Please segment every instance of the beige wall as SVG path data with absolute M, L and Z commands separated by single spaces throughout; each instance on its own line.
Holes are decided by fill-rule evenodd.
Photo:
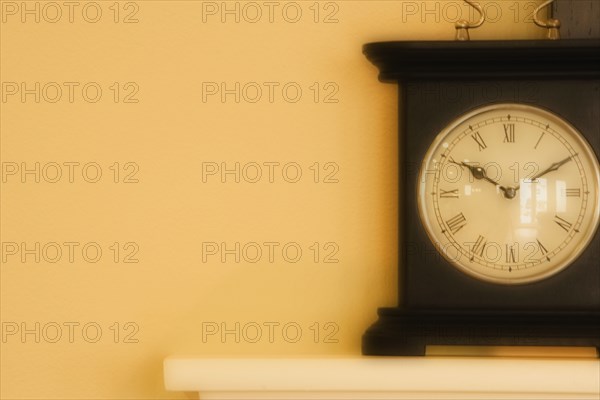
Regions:
M 164 392 L 161 361 L 168 355 L 324 355 L 359 354 L 361 334 L 376 317 L 376 307 L 395 304 L 397 161 L 395 86 L 377 83 L 377 71 L 360 52 L 363 43 L 382 40 L 452 39 L 457 10 L 468 11 L 461 1 L 356 1 L 238 2 L 240 21 L 226 13 L 221 23 L 222 2 L 158 1 L 76 3 L 26 2 L 33 14 L 23 14 L 23 2 L 2 1 L 1 54 L 2 107 L 1 278 L 1 397 L 8 399 L 65 399 L 184 398 L 182 394 Z M 539 38 L 543 32 L 524 20 L 534 1 L 483 1 L 496 21 L 472 32 L 473 39 Z M 232 175 L 209 174 L 223 163 L 231 170 L 239 162 L 240 182 Z M 232 90 L 239 83 L 239 104 L 234 94 L 213 94 L 223 83 Z M 223 337 L 215 329 L 235 330 L 239 323 L 239 344 L 231 331 Z M 257 166 L 261 166 L 262 178 L 253 184 Z M 264 14 L 255 24 L 257 5 Z M 259 87 L 263 96 L 253 104 Z M 94 103 L 98 86 L 103 95 Z

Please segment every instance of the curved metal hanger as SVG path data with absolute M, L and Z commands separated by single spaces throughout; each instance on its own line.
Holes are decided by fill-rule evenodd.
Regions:
M 548 29 L 547 38 L 553 40 L 560 39 L 560 32 L 559 30 L 561 25 L 558 19 L 551 18 L 545 21 L 541 21 L 538 17 L 538 13 L 545 7 L 549 5 L 556 0 L 547 0 L 540 5 L 534 10 L 532 15 L 534 23 L 538 26 L 544 28 Z
M 484 23 L 485 19 L 485 14 L 483 8 L 478 4 L 473 3 L 473 0 L 464 0 L 467 4 L 474 8 L 480 15 L 480 19 L 474 23 L 470 23 L 469 21 L 462 19 L 455 23 L 456 33 L 456 40 L 461 41 L 466 41 L 470 40 L 469 32 L 468 30 L 472 28 L 478 28 Z

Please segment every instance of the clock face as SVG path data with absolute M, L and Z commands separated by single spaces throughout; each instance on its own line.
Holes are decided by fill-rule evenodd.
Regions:
M 418 191 L 418 204 L 421 221 L 436 250 L 459 270 L 480 280 L 506 285 L 529 283 L 544 279 L 568 267 L 589 244 L 598 226 L 600 173 L 597 158 L 587 142 L 575 128 L 557 115 L 536 107 L 520 104 L 498 104 L 477 109 L 455 120 L 440 133 L 428 149 L 419 174 Z

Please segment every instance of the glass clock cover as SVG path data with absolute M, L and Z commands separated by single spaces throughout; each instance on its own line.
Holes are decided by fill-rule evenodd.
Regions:
M 521 104 L 507 103 L 482 107 L 465 114 L 448 125 L 431 144 L 422 163 L 417 190 L 419 211 L 422 223 L 435 248 L 457 269 L 477 279 L 499 284 L 523 284 L 547 278 L 568 267 L 588 245 L 598 228 L 600 172 L 598 161 L 591 147 L 577 130 L 561 117 L 540 108 Z

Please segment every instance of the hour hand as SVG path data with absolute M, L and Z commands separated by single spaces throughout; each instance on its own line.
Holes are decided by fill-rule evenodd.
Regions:
M 491 183 L 501 190 L 506 198 L 511 199 L 515 197 L 516 193 L 516 189 L 511 187 L 504 187 L 494 180 L 487 176 L 484 168 L 477 166 L 471 165 L 465 162 L 461 162 L 459 163 L 453 160 L 448 160 L 451 162 L 460 166 L 463 166 L 468 168 L 475 179 L 480 180 L 485 180 Z
M 480 180 L 485 180 L 495 185 L 496 186 L 500 186 L 497 182 L 487 176 L 485 169 L 479 166 L 477 166 L 471 165 L 465 162 L 460 162 L 460 163 L 453 160 L 449 161 L 460 166 L 463 166 L 468 168 L 475 179 Z

